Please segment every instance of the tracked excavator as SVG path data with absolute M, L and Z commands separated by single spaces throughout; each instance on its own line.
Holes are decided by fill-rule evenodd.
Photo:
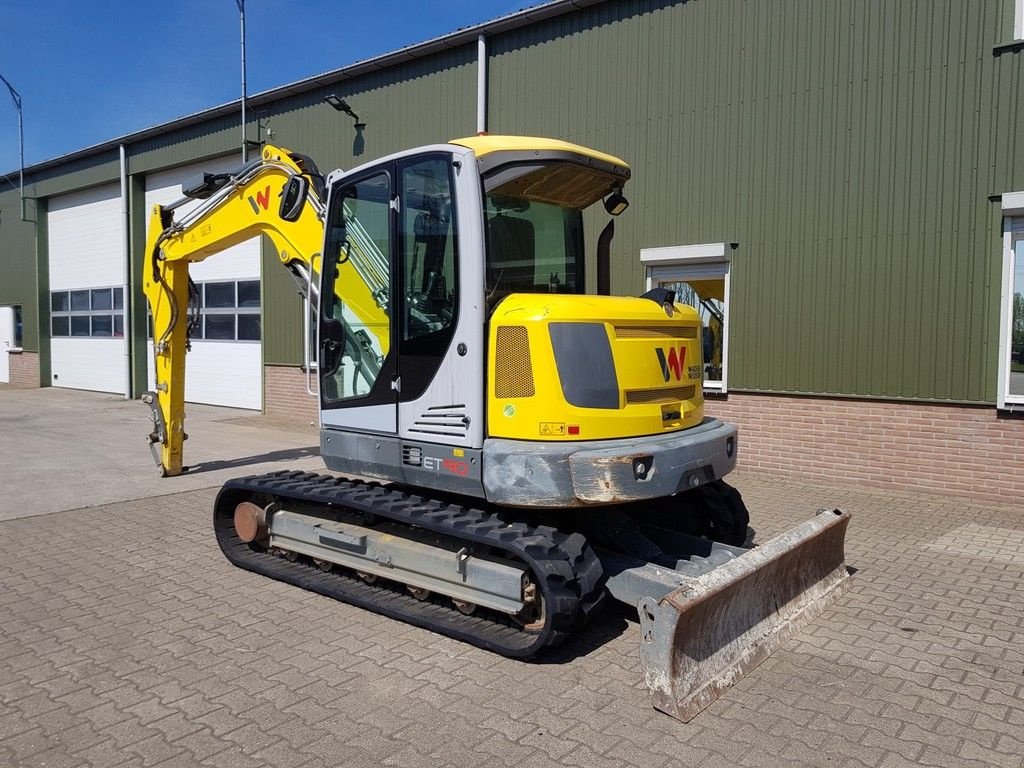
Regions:
M 827 509 L 768 542 L 749 547 L 746 509 L 738 492 L 722 481 L 738 461 L 737 429 L 704 413 L 701 321 L 696 311 L 662 289 L 640 297 L 608 296 L 611 217 L 596 245 L 597 296 L 586 294 L 583 211 L 619 215 L 628 205 L 623 191 L 632 171 L 622 159 L 575 144 L 541 138 L 481 135 L 399 153 L 325 178 L 308 157 L 271 146 L 235 173 L 207 174 L 184 186 L 182 199 L 150 211 L 144 288 L 154 325 L 155 388 L 145 396 L 155 425 L 149 439 L 161 473 L 183 472 L 185 357 L 202 308 L 188 266 L 258 234 L 266 234 L 300 287 L 315 322 L 317 351 L 309 382 L 320 401 L 320 452 L 331 475 L 286 470 L 228 481 L 216 499 L 212 525 L 223 554 L 237 566 L 513 657 L 530 658 L 578 632 L 606 600 L 622 601 L 638 611 L 640 658 L 655 707 L 687 722 L 828 605 L 848 577 L 843 555 L 848 514 Z

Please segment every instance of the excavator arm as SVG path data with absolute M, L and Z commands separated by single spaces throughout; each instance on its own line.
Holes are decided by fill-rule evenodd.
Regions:
M 267 235 L 277 250 L 281 262 L 295 276 L 301 291 L 318 290 L 314 276 L 320 272 L 320 254 L 323 242 L 325 210 L 322 179 L 312 160 L 280 148 L 266 145 L 259 158 L 231 174 L 204 174 L 202 179 L 184 188 L 182 198 L 166 206 L 153 205 L 148 227 L 144 289 L 152 319 L 156 386 L 142 398 L 151 406 L 154 428 L 148 439 L 163 476 L 179 475 L 183 470 L 184 410 L 186 370 L 185 357 L 190 345 L 190 329 L 198 317 L 198 297 L 189 276 L 189 265 L 261 234 Z M 200 200 L 200 205 L 176 220 L 175 211 L 190 201 Z

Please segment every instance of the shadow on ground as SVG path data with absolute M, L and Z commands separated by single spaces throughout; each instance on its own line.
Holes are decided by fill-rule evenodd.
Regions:
M 290 461 L 305 458 L 314 458 L 319 457 L 319 446 L 313 446 L 268 452 L 234 459 L 205 462 L 188 466 L 185 470 L 187 474 L 194 474 L 217 471 L 273 462 Z

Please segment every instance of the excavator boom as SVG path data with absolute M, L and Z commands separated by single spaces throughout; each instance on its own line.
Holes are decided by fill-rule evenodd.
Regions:
M 146 251 L 149 261 L 145 276 L 144 289 L 152 316 L 155 372 L 154 390 L 143 396 L 151 408 L 155 427 L 149 438 L 157 462 L 164 476 L 179 475 L 183 470 L 185 359 L 193 317 L 189 308 L 198 311 L 188 266 L 258 235 L 267 235 L 276 248 L 283 265 L 293 273 L 302 291 L 318 283 L 311 277 L 318 272 L 323 238 L 324 205 L 316 188 L 323 182 L 310 160 L 281 148 L 266 146 L 260 158 L 231 174 L 208 175 L 183 189 L 183 197 L 167 206 L 154 205 L 150 213 Z M 199 205 L 176 220 L 175 212 L 192 201 L 199 201 Z

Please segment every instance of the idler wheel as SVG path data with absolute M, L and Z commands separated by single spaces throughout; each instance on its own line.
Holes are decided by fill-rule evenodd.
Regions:
M 248 543 L 262 543 L 267 540 L 269 531 L 266 522 L 266 510 L 251 502 L 246 501 L 238 504 L 235 509 L 234 516 L 234 526 L 237 534 L 242 541 Z

